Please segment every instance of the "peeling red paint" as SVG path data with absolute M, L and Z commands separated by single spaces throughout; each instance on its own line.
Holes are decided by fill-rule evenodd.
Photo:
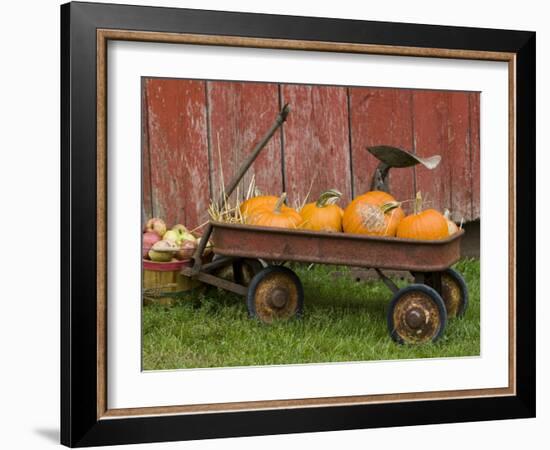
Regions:
M 462 219 L 467 220 L 472 219 L 471 206 L 472 191 L 471 168 L 470 160 L 471 156 L 470 139 L 470 114 L 469 95 L 461 92 L 449 92 L 447 95 L 448 107 L 448 141 L 449 145 L 447 157 L 449 174 L 450 178 L 448 181 L 451 185 L 451 203 L 449 208 L 451 212 L 451 218 L 459 223 Z
M 411 113 L 412 91 L 408 90 L 367 88 L 353 88 L 349 89 L 351 121 L 351 131 L 354 195 L 357 196 L 370 190 L 373 173 L 379 161 L 366 150 L 367 146 L 386 145 L 394 146 L 413 152 L 413 122 Z M 400 200 L 406 200 L 414 197 L 414 171 L 409 168 L 401 169 L 395 168 L 390 170 L 390 188 L 393 195 Z
M 427 200 L 426 205 L 442 211 L 446 208 L 450 210 L 455 221 L 470 220 L 479 217 L 472 214 L 472 203 L 479 204 L 479 196 L 473 198 L 472 187 L 470 118 L 470 110 L 469 93 L 441 91 L 415 91 L 413 95 L 413 108 L 415 120 L 415 143 L 416 151 L 419 156 L 429 156 L 433 154 L 440 154 L 442 158 L 440 165 L 435 169 L 431 171 L 417 165 L 416 173 L 417 189 L 422 191 Z
M 345 87 L 310 86 L 302 85 L 282 85 L 281 90 L 283 103 L 290 103 L 291 111 L 283 128 L 284 142 L 285 185 L 290 201 L 303 201 L 311 185 L 310 202 L 326 190 L 334 187 L 343 193 L 341 204 L 344 205 L 351 200 L 351 184 L 348 122 L 347 91 Z
M 417 155 L 426 157 L 438 154 L 442 156 L 441 162 L 436 169 L 428 170 L 420 165 L 416 166 L 416 189 L 422 193 L 425 207 L 433 208 L 441 211 L 445 208 L 451 208 L 451 189 L 450 168 L 452 163 L 449 159 L 448 94 L 442 91 L 413 91 L 413 116 L 415 120 L 414 133 L 415 150 Z
M 480 93 L 469 93 L 470 103 L 470 140 L 471 150 L 470 154 L 471 166 L 471 176 L 472 186 L 471 190 L 472 194 L 471 199 L 471 218 L 480 218 Z
M 207 211 L 209 200 L 207 129 L 206 118 L 205 81 L 167 79 L 148 79 L 146 85 L 149 109 L 148 114 L 153 215 L 164 219 L 169 226 L 180 222 L 192 228 L 208 219 Z
M 456 221 L 478 219 L 480 213 L 479 180 L 480 168 L 479 93 L 399 89 L 318 86 L 166 79 L 149 79 L 144 83 L 142 176 L 144 216 L 162 216 L 170 225 L 179 221 L 193 228 L 208 219 L 207 210 L 212 194 L 219 192 L 221 160 L 226 184 L 236 171 L 239 164 L 270 126 L 282 104 L 289 102 L 292 110 L 283 128 L 274 135 L 241 184 L 240 191 L 246 189 L 253 173 L 260 189 L 265 193 L 278 194 L 285 188 L 291 204 L 304 198 L 311 186 L 310 201 L 330 187 L 343 191 L 342 207 L 352 198 L 368 190 L 377 160 L 367 152 L 366 146 L 386 144 L 414 151 L 420 156 L 442 155 L 442 162 L 433 172 L 418 165 L 415 169 L 392 169 L 390 180 L 392 192 L 399 200 L 413 199 L 415 190 L 421 190 L 429 206 L 442 210 L 449 207 Z
M 211 169 L 211 181 L 216 199 L 219 195 L 221 182 L 220 160 L 226 185 L 253 148 L 260 140 L 272 124 L 279 111 L 278 84 L 262 83 L 218 82 L 207 82 L 209 117 Z M 280 193 L 283 189 L 281 162 L 281 138 L 279 130 L 268 143 L 246 174 L 239 186 L 239 193 L 243 194 L 248 188 L 254 174 L 256 186 L 264 193 Z
M 149 135 L 148 108 L 146 80 L 143 85 L 142 98 L 142 123 L 141 121 L 142 136 L 141 146 L 142 156 L 142 227 L 144 226 L 148 219 L 153 216 L 152 197 L 151 172 L 150 152 L 149 143 Z

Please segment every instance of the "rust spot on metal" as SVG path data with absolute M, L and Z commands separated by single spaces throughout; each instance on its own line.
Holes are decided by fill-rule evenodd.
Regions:
M 462 302 L 463 301 L 460 287 L 458 283 L 450 276 L 444 273 L 441 276 L 441 295 L 444 301 L 447 310 L 447 314 L 449 318 L 456 317 Z
M 413 329 L 419 329 L 426 320 L 426 316 L 423 310 L 418 308 L 414 308 L 407 312 L 405 317 L 405 321 L 409 327 Z
M 282 273 L 272 273 L 260 282 L 256 288 L 254 299 L 256 313 L 262 322 L 270 323 L 275 319 L 288 319 L 294 315 L 298 306 L 298 298 L 299 294 L 296 284 L 289 277 Z
M 436 272 L 446 269 L 460 259 L 460 241 L 463 234 L 462 230 L 447 239 L 438 241 L 422 241 L 341 233 L 334 233 L 274 228 L 213 222 L 215 253 L 222 255 L 275 260 L 295 261 L 345 265 L 374 268 L 416 271 L 421 272 Z
M 441 325 L 441 320 L 437 306 L 428 294 L 417 291 L 413 291 L 403 296 L 395 306 L 393 313 L 393 320 L 395 331 L 406 343 L 417 344 L 431 341 L 437 334 Z

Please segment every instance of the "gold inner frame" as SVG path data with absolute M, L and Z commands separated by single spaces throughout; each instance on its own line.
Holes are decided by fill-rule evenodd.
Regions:
M 101 29 L 97 29 L 97 350 L 98 354 L 97 369 L 97 419 L 110 419 L 122 417 L 226 412 L 249 410 L 282 409 L 362 404 L 389 403 L 408 401 L 437 400 L 483 397 L 512 396 L 516 394 L 516 263 L 516 239 L 515 230 L 516 216 L 515 141 L 516 119 L 516 53 L 361 44 L 222 36 Z M 191 405 L 155 406 L 135 408 L 107 409 L 107 298 L 106 294 L 107 254 L 106 206 L 107 134 L 107 44 L 108 40 L 114 40 L 242 47 L 391 55 L 396 56 L 431 57 L 499 61 L 508 62 L 509 82 L 509 294 L 509 358 L 508 387 L 498 388 L 439 391 L 408 393 L 255 401 Z

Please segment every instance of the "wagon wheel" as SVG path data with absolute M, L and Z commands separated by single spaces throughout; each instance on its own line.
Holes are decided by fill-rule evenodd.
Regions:
M 253 277 L 263 269 L 266 265 L 259 259 L 238 259 L 233 262 L 232 266 L 233 274 L 233 280 L 237 283 L 245 286 L 249 285 Z
M 297 275 L 291 270 L 286 267 L 278 266 L 270 266 L 263 269 L 254 276 L 250 283 L 247 295 L 247 304 L 249 313 L 251 317 L 255 317 L 265 323 L 270 323 L 276 319 L 286 319 L 296 316 L 301 316 L 303 309 L 303 287 Z
M 446 307 L 448 318 L 463 317 L 468 306 L 468 290 L 464 279 L 460 273 L 453 269 L 449 268 L 441 273 L 441 290 L 440 292 Z
M 412 284 L 396 292 L 390 303 L 387 318 L 389 332 L 393 340 L 402 344 L 419 344 L 431 341 L 434 342 L 443 335 L 447 319 L 445 305 L 440 295 L 432 288 L 423 284 Z
M 412 273 L 417 283 L 423 283 L 435 289 L 441 296 L 445 304 L 448 318 L 463 317 L 468 306 L 468 290 L 464 279 L 460 273 L 453 269 L 449 268 L 441 272 L 419 274 L 421 273 Z

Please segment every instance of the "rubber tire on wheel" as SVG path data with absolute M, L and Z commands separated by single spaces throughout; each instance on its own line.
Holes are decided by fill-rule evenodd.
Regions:
M 457 317 L 458 318 L 463 317 L 467 309 L 469 301 L 468 290 L 465 280 L 459 272 L 451 268 L 449 268 L 441 273 L 442 290 L 441 295 L 447 307 L 448 315 L 449 318 Z M 456 289 L 460 297 L 458 301 L 458 306 L 455 314 L 454 308 L 449 307 L 448 290 L 451 289 Z M 447 287 L 444 285 L 447 284 Z
M 389 305 L 387 316 L 388 331 L 395 342 L 402 344 L 418 344 L 437 341 L 443 334 L 446 326 L 447 316 L 445 305 L 442 298 L 436 290 L 424 284 L 412 284 L 396 292 Z
M 303 310 L 303 301 L 304 297 L 302 283 L 296 274 L 288 268 L 283 266 L 268 266 L 256 274 L 252 279 L 249 286 L 247 296 L 247 305 L 250 317 L 255 318 L 265 323 L 270 323 L 274 320 L 281 319 L 288 319 L 292 317 L 301 317 Z

